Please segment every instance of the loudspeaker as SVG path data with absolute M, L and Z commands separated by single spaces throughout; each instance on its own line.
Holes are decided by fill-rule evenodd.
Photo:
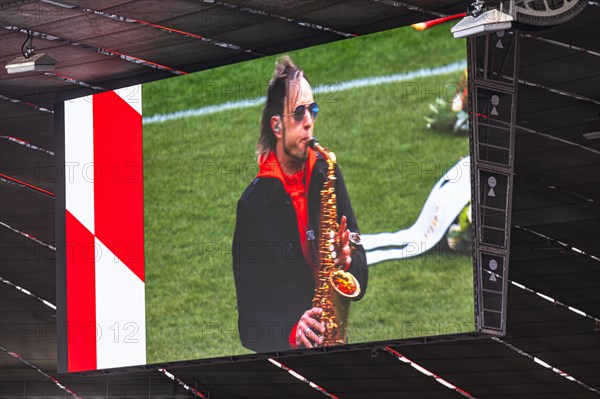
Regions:
M 475 273 L 475 299 L 476 327 L 478 331 L 496 335 L 506 335 L 506 309 L 508 286 L 508 262 L 510 251 L 510 234 L 512 185 L 514 154 L 516 106 L 518 83 L 518 61 L 519 39 L 516 30 L 512 30 L 468 38 L 470 140 L 472 184 L 474 253 Z

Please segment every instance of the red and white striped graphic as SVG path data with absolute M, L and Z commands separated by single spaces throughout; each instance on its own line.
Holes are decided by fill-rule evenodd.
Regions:
M 146 364 L 144 251 L 141 86 L 137 85 L 65 102 L 65 176 L 66 208 L 66 279 L 68 354 L 68 372 Z

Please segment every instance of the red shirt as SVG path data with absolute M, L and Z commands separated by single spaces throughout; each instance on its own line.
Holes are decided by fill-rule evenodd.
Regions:
M 284 173 L 273 151 L 269 153 L 265 160 L 260 164 L 257 177 L 262 177 L 275 178 L 281 181 L 286 192 L 290 196 L 296 215 L 299 236 L 303 254 L 305 259 L 311 268 L 314 276 L 315 272 L 312 263 L 312 258 L 308 241 L 306 235 L 308 228 L 308 210 L 307 205 L 308 187 L 313 169 L 316 162 L 316 154 L 311 148 L 308 152 L 308 159 L 303 170 L 294 173 L 290 176 Z

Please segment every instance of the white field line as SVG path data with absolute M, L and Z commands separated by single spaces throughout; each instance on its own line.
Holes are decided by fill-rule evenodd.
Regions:
M 400 82 L 409 81 L 413 79 L 429 77 L 451 73 L 464 70 L 467 66 L 466 61 L 461 61 L 446 65 L 432 68 L 425 68 L 414 71 L 389 75 L 370 77 L 343 82 L 334 85 L 318 86 L 312 91 L 316 94 L 330 92 L 338 92 L 353 89 Z M 158 114 L 143 118 L 143 124 L 161 123 L 167 121 L 185 118 L 212 114 L 224 111 L 247 108 L 264 104 L 265 100 L 265 96 L 255 98 L 229 102 L 192 109 L 185 110 L 164 114 Z

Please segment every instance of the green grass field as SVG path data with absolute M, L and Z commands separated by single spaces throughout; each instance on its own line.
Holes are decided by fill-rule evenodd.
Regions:
M 237 311 L 230 252 L 237 200 L 257 172 L 255 149 L 262 103 L 253 107 L 145 125 L 144 137 L 147 357 L 148 363 L 243 354 L 249 352 L 241 346 L 237 333 Z M 341 91 L 335 91 L 337 82 L 402 72 L 443 65 L 465 59 L 465 42 L 451 39 L 448 25 L 423 32 L 417 32 L 409 28 L 385 32 L 290 53 L 295 62 L 304 70 L 314 86 L 327 85 L 335 89 L 316 97 L 322 109 L 314 131 L 322 143 L 336 152 L 362 233 L 393 231 L 409 227 L 416 219 L 433 185 L 445 171 L 468 152 L 468 138 L 426 130 L 423 116 L 429 113 L 429 104 L 460 79 L 460 72 L 403 82 Z M 371 267 L 368 292 L 363 300 L 353 304 L 350 322 L 350 342 L 362 342 L 461 332 L 474 330 L 472 272 L 471 257 L 430 252 L 418 257 L 382 263 Z M 144 116 L 263 96 L 273 68 L 274 56 L 262 59 L 144 85 Z

